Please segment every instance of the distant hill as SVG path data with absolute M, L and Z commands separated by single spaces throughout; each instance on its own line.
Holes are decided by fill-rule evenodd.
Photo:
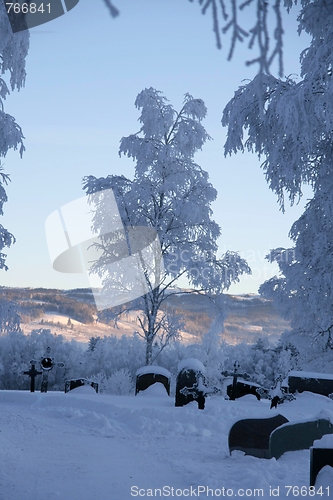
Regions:
M 66 338 L 87 342 L 91 336 L 118 335 L 124 334 L 131 335 L 138 327 L 135 311 L 123 318 L 117 325 L 111 324 L 107 325 L 100 322 L 96 323 L 97 311 L 91 289 L 60 290 L 56 289 L 32 288 L 14 288 L 0 287 L 0 298 L 17 302 L 20 306 L 23 330 L 27 333 L 32 329 L 41 328 L 48 328 L 54 333 L 61 334 Z M 229 344 L 236 344 L 241 342 L 254 343 L 259 337 L 269 337 L 274 343 L 284 331 L 289 329 L 289 325 L 276 311 L 271 302 L 255 295 L 245 295 L 235 296 L 225 294 L 224 299 L 224 304 L 226 315 L 224 329 L 222 323 L 220 333 Z M 199 341 L 209 329 L 212 319 L 216 313 L 207 297 L 202 294 L 194 294 L 183 293 L 169 297 L 165 305 L 172 308 L 184 321 L 183 335 L 184 342 Z
M 268 337 L 272 342 L 276 342 L 281 334 L 290 328 L 290 324 L 280 316 L 275 309 L 272 302 L 255 295 L 239 295 L 237 296 L 224 294 L 224 304 L 226 315 L 223 329 L 222 323 L 220 332 L 228 344 L 237 344 L 242 342 L 251 343 L 255 343 L 258 338 L 263 337 Z M 169 304 L 176 308 L 177 312 L 182 315 L 186 325 L 186 331 L 195 336 L 200 337 L 207 332 L 210 326 L 214 311 L 209 300 L 204 295 L 196 294 L 183 294 L 169 299 Z

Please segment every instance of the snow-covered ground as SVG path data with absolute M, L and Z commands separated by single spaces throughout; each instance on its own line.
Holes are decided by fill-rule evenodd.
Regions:
M 333 417 L 333 401 L 322 396 L 308 393 L 301 394 L 296 401 L 286 402 L 272 411 L 267 400 L 258 401 L 251 394 L 235 401 L 228 401 L 218 396 L 207 398 L 205 410 L 200 411 L 194 402 L 184 407 L 175 407 L 173 397 L 168 397 L 162 385 L 157 384 L 136 396 L 116 396 L 97 394 L 88 385 L 68 393 L 50 392 L 46 394 L 15 391 L 0 391 L 0 500 L 125 500 L 135 498 L 212 498 L 236 496 L 268 498 L 294 498 L 291 492 L 287 497 L 286 486 L 309 486 L 309 450 L 285 453 L 279 460 L 258 459 L 235 450 L 230 457 L 228 449 L 228 433 L 234 422 L 242 418 L 271 417 L 278 411 L 291 421 L 302 421 L 324 414 Z M 324 494 L 315 498 L 328 498 L 324 488 Z M 263 489 L 264 496 L 256 490 Z
M 46 313 L 40 318 L 29 323 L 23 323 L 20 325 L 24 334 L 29 334 L 32 330 L 44 328 L 50 330 L 53 335 L 62 335 L 66 341 L 76 340 L 83 343 L 87 343 L 91 337 L 115 336 L 119 338 L 123 335 L 132 336 L 134 332 L 140 329 L 139 324 L 137 320 L 138 312 L 135 311 L 130 313 L 115 324 L 107 324 L 100 322 L 89 324 L 85 324 L 71 318 L 72 327 L 68 325 L 68 315 L 50 313 Z M 185 344 L 200 340 L 202 340 L 194 335 L 181 331 L 182 341 Z

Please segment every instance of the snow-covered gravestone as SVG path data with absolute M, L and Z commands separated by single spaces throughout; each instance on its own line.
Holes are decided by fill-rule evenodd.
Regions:
M 76 379 L 66 380 L 65 385 L 65 393 L 67 393 L 79 387 L 86 386 L 90 386 L 94 389 L 97 394 L 98 392 L 98 383 L 92 381 L 84 378 L 78 378 L 80 379 Z
M 314 441 L 313 445 L 310 449 L 310 486 L 314 486 L 317 482 L 316 480 L 318 475 L 323 468 L 327 466 L 333 467 L 333 435 L 331 434 L 324 435 L 320 440 Z M 329 474 L 331 479 L 331 484 L 333 488 L 333 468 Z
M 164 368 L 159 366 L 149 365 L 138 369 L 136 373 L 136 384 L 135 395 L 137 395 L 140 391 L 144 391 L 149 387 L 156 383 L 162 384 L 165 388 L 168 395 L 170 395 L 170 386 L 171 374 L 168 370 Z
M 63 362 L 55 362 L 53 358 L 50 357 L 50 353 L 51 349 L 49 346 L 46 350 L 47 354 L 46 356 L 42 358 L 41 362 L 40 362 L 42 370 L 42 375 L 41 392 L 46 393 L 48 388 L 48 375 L 49 373 L 55 365 L 59 367 L 63 367 L 65 366 Z
M 205 405 L 205 397 L 208 391 L 205 380 L 205 367 L 200 361 L 194 358 L 187 358 L 179 363 L 178 368 L 178 373 L 176 387 L 175 406 L 183 406 L 193 401 L 197 401 L 199 409 L 204 409 Z
M 290 371 L 288 375 L 288 380 L 289 392 L 291 393 L 308 391 L 326 396 L 328 396 L 333 393 L 333 375 L 329 374 L 312 372 L 294 371 Z
M 289 421 L 282 415 L 279 414 L 273 417 L 269 418 L 243 419 L 236 422 L 230 429 L 228 440 L 230 454 L 235 450 L 241 450 L 247 455 L 251 455 L 260 458 L 272 458 L 270 446 L 270 437 L 275 430 Z

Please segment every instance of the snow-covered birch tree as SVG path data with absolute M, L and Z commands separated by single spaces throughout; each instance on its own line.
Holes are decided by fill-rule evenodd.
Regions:
M 178 293 L 174 286 L 181 277 L 186 277 L 192 289 L 218 294 L 227 289 L 244 273 L 251 273 L 247 263 L 235 252 L 229 251 L 220 258 L 217 257 L 217 240 L 221 233 L 219 225 L 212 219 L 211 203 L 216 199 L 217 192 L 209 181 L 207 172 L 194 162 L 194 155 L 210 138 L 201 122 L 206 114 L 206 108 L 203 101 L 186 94 L 182 108 L 177 113 L 160 91 L 150 88 L 142 91 L 136 98 L 135 105 L 140 111 L 141 129 L 136 133 L 121 139 L 119 153 L 133 159 L 136 163 L 133 181 L 122 176 L 110 175 L 105 178 L 85 177 L 83 182 L 87 195 L 111 188 L 115 195 L 124 228 L 147 227 L 156 231 L 160 241 L 164 267 L 157 283 L 152 284 L 148 272 L 145 277 L 148 283 L 149 292 L 136 301 L 130 303 L 125 307 L 115 308 L 108 312 L 109 317 L 116 317 L 131 309 L 140 310 L 138 318 L 141 330 L 140 334 L 146 341 L 146 364 L 151 364 L 156 356 L 178 333 L 180 325 L 178 319 L 172 315 L 164 305 L 169 294 Z M 115 238 L 109 234 L 104 234 L 101 242 L 103 253 L 93 268 L 103 279 L 104 287 L 112 292 L 112 288 L 118 285 L 108 273 L 107 264 Z M 97 205 L 95 216 L 95 229 L 103 230 L 105 222 L 105 207 Z M 154 356 L 153 347 L 157 350 Z
M 301 13 L 298 18 L 300 32 L 304 31 L 311 36 L 310 46 L 301 53 L 301 79 L 297 81 L 291 78 L 279 79 L 267 73 L 261 73 L 251 82 L 239 88 L 224 110 L 222 125 L 228 126 L 228 136 L 225 148 L 226 155 L 247 149 L 256 153 L 264 159 L 262 166 L 269 186 L 277 195 L 282 211 L 287 195 L 291 204 L 300 200 L 304 183 L 313 188 L 313 198 L 307 203 L 304 214 L 292 226 L 290 236 L 295 246 L 289 249 L 279 248 L 271 251 L 268 260 L 278 262 L 281 276 L 273 278 L 260 287 L 261 293 L 273 299 L 285 317 L 291 321 L 294 331 L 308 338 L 324 338 L 324 348 L 333 348 L 331 334 L 333 323 L 333 255 L 332 251 L 333 227 L 332 209 L 333 203 L 333 50 L 333 0 L 303 0 Z

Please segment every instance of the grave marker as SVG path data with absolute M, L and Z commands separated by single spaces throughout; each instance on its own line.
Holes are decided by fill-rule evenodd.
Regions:
M 205 396 L 208 390 L 205 384 L 205 377 L 204 375 L 205 369 L 203 365 L 199 360 L 192 358 L 188 358 L 180 363 L 178 368 L 179 372 L 177 376 L 175 406 L 183 406 L 193 401 L 197 401 L 199 409 L 204 409 L 205 405 Z
M 166 390 L 168 395 L 170 395 L 170 389 L 171 373 L 165 368 L 153 365 L 149 365 L 138 369 L 136 373 L 136 383 L 135 396 L 141 391 L 145 390 L 152 385 L 156 383 L 162 383 Z
M 46 393 L 48 388 L 48 374 L 56 364 L 59 367 L 63 367 L 65 366 L 63 362 L 56 362 L 49 356 L 50 354 L 51 348 L 47 346 L 46 353 L 47 351 L 47 356 L 43 357 L 41 361 L 42 375 L 41 391 L 42 393 Z
M 242 374 L 238 372 L 240 365 L 238 361 L 235 361 L 234 366 L 234 370 L 233 372 L 223 371 L 222 374 L 224 377 L 233 376 L 233 381 L 232 386 L 228 393 L 228 395 L 230 398 L 230 400 L 235 400 L 238 396 L 239 398 L 237 387 L 237 381 L 238 377 L 241 377 L 245 379 L 249 379 L 249 375 L 246 373 Z
M 333 374 L 317 373 L 297 371 L 291 371 L 288 375 L 288 380 L 289 392 L 291 393 L 307 391 L 323 395 L 328 396 L 333 393 Z
M 277 459 L 282 456 L 285 452 L 301 450 L 310 448 L 315 440 L 322 438 L 323 435 L 333 433 L 333 425 L 329 420 L 323 419 L 319 419 L 311 421 L 284 425 L 280 428 L 275 429 L 272 433 L 270 439 L 270 445 L 271 457 L 275 457 Z
M 79 378 L 81 379 L 76 379 L 66 380 L 65 385 L 65 393 L 67 393 L 72 390 L 78 387 L 84 386 L 85 385 L 89 385 L 94 389 L 97 394 L 98 392 L 98 383 L 89 380 L 84 378 Z
M 35 390 L 35 377 L 42 374 L 42 372 L 36 370 L 35 366 L 37 362 L 35 360 L 31 360 L 30 362 L 31 366 L 30 370 L 22 372 L 24 373 L 24 374 L 29 376 L 30 378 L 30 392 L 34 392 Z
M 270 436 L 273 431 L 289 421 L 285 417 L 280 414 L 271 418 L 246 419 L 236 422 L 232 427 L 229 433 L 229 445 L 230 453 L 234 450 L 241 450 L 246 454 L 261 458 L 271 458 L 270 443 Z

